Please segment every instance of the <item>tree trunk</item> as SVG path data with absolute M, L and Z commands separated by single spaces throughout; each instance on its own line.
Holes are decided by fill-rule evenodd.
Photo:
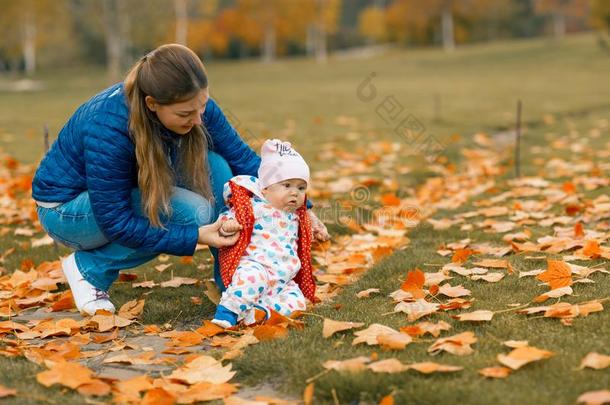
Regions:
M 23 43 L 23 55 L 25 66 L 25 71 L 27 75 L 32 75 L 36 69 L 36 47 L 35 43 L 36 39 L 36 24 L 35 17 L 32 10 L 27 10 L 24 20 Z
M 449 52 L 455 50 L 454 27 L 452 7 L 452 0 L 445 0 L 442 11 L 441 21 L 442 25 L 442 42 L 444 50 Z
M 316 61 L 319 63 L 325 63 L 327 60 L 328 51 L 327 53 L 327 39 L 326 32 L 323 26 L 319 26 L 317 30 L 316 37 L 316 48 L 315 46 Z
M 315 24 L 310 24 L 307 26 L 306 37 L 306 52 L 307 56 L 313 57 L 315 55 L 316 43 L 316 28 Z
M 187 46 L 188 24 L 187 0 L 174 0 L 175 13 L 176 21 L 175 40 L 177 44 L 178 43 Z
M 553 26 L 554 34 L 555 38 L 559 39 L 563 38 L 566 32 L 566 16 L 556 9 L 553 13 Z
M 121 54 L 122 54 L 117 0 L 104 0 L 104 19 L 106 43 L 107 67 L 108 77 L 109 81 L 113 83 L 119 80 L 121 68 Z
M 325 63 L 327 59 L 327 44 L 326 31 L 324 17 L 324 5 L 323 0 L 318 0 L 318 20 L 316 25 L 315 34 L 315 49 L 316 61 L 319 63 Z
M 263 62 L 268 63 L 274 61 L 276 56 L 276 35 L 275 28 L 272 24 L 268 24 L 265 29 L 265 33 L 264 37 L 262 57 Z

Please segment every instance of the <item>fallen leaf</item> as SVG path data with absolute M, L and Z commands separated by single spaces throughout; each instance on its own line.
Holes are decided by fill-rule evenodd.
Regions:
M 391 395 L 384 396 L 379 403 L 379 405 L 394 405 L 395 403 L 393 396 L 390 394 Z
M 338 332 L 355 328 L 360 328 L 365 324 L 361 322 L 347 322 L 337 321 L 326 318 L 324 318 L 323 329 L 323 337 L 328 338 L 334 334 Z
M 541 295 L 534 298 L 534 302 L 541 303 L 539 302 L 544 302 L 550 298 L 558 298 L 565 295 L 572 295 L 573 291 L 571 287 L 569 286 L 564 286 L 566 287 L 562 287 L 554 289 Z
M 75 389 L 82 385 L 93 381 L 92 375 L 93 371 L 86 367 L 77 363 L 65 362 L 55 362 L 48 370 L 38 373 L 36 377 L 38 382 L 44 386 L 49 387 L 55 384 L 60 384 Z
M 477 339 L 473 332 L 467 331 L 459 334 L 444 338 L 440 338 L 429 347 L 427 351 L 433 355 L 440 353 L 442 350 L 455 355 L 462 356 L 473 354 L 474 350 L 469 346 L 477 341 Z
M 479 374 L 485 377 L 492 378 L 506 378 L 511 373 L 511 369 L 506 367 L 489 367 L 478 370 Z
M 494 272 L 483 275 L 475 275 L 471 276 L 471 279 L 475 281 L 479 280 L 483 280 L 492 283 L 498 282 L 503 279 L 505 275 L 502 273 Z
M 111 393 L 111 386 L 105 382 L 98 379 L 92 381 L 79 386 L 77 390 L 81 395 L 88 396 L 105 396 Z
M 222 363 L 212 357 L 203 355 L 196 358 L 174 371 L 168 378 L 192 384 L 203 382 L 214 384 L 220 384 L 228 382 L 235 374 L 237 372 L 231 370 L 231 365 L 223 366 Z
M 549 284 L 551 290 L 572 285 L 571 269 L 568 264 L 562 261 L 549 259 L 547 262 L 547 270 L 536 277 L 539 280 Z
M 383 360 L 368 364 L 366 368 L 371 370 L 376 373 L 397 373 L 405 371 L 409 369 L 409 366 L 403 364 L 398 360 L 394 358 Z
M 198 283 L 199 281 L 198 279 L 182 277 L 175 277 L 167 281 L 160 283 L 160 286 L 164 288 L 170 287 L 171 288 L 175 288 L 179 287 L 183 285 L 194 285 Z
M 145 300 L 132 300 L 124 304 L 119 310 L 118 314 L 119 316 L 129 320 L 132 320 L 138 317 L 142 313 L 144 308 Z
M 467 249 L 460 249 L 455 252 L 452 258 L 452 262 L 461 264 L 466 262 L 470 256 L 477 253 L 475 250 L 466 248 Z
M 279 326 L 275 325 L 268 325 L 264 324 L 266 325 L 261 325 L 255 328 L 254 332 L 254 336 L 260 341 L 265 341 L 272 340 L 280 338 L 284 338 L 288 336 L 288 331 L 286 327 Z
M 154 281 L 150 280 L 151 281 L 146 281 L 139 283 L 134 283 L 132 284 L 132 288 L 152 288 L 156 286 L 157 285 Z
M 159 272 L 162 272 L 173 265 L 173 263 L 167 263 L 165 264 L 160 264 L 156 266 L 155 265 L 155 269 Z
M 494 313 L 492 311 L 484 310 L 474 311 L 469 313 L 465 313 L 454 316 L 451 317 L 460 321 L 490 321 L 493 317 Z
M 401 302 L 397 304 L 394 308 L 394 312 L 402 312 L 406 313 L 410 322 L 414 321 L 427 315 L 437 312 L 439 309 L 440 305 L 436 303 L 432 303 L 428 302 L 423 299 L 419 299 L 414 302 Z
M 420 299 L 425 297 L 425 293 L 422 288 L 423 288 L 425 281 L 425 275 L 421 270 L 417 268 L 408 272 L 406 280 L 402 283 L 401 288 L 403 290 L 410 293 L 414 299 Z
M 497 357 L 499 362 L 514 370 L 516 370 L 529 363 L 535 361 L 537 361 L 551 357 L 555 354 L 551 352 L 528 346 L 519 347 L 510 352 L 508 355 L 500 354 Z
M 366 366 L 371 360 L 369 357 L 360 356 L 358 357 L 341 361 L 333 360 L 328 360 L 321 365 L 326 369 L 331 370 L 341 371 L 356 372 L 365 370 Z
M 610 390 L 600 390 L 596 391 L 591 391 L 581 394 L 577 399 L 577 403 L 584 403 L 587 405 L 601 405 L 610 403 Z
M 96 327 L 99 332 L 105 332 L 110 330 L 116 327 L 122 328 L 131 324 L 135 321 L 127 319 L 117 315 L 104 315 L 98 314 L 86 320 L 87 324 Z
M 497 268 L 508 269 L 509 265 L 509 261 L 507 260 L 493 259 L 483 259 L 483 260 L 473 263 L 474 266 L 486 267 L 491 268 Z
M 587 367 L 598 370 L 606 368 L 610 366 L 610 356 L 594 352 L 589 352 L 582 360 L 580 365 L 580 369 Z
M 11 389 L 4 386 L 0 385 L 0 398 L 6 398 L 4 397 L 14 396 L 17 394 L 17 390 L 15 389 Z
M 176 397 L 162 388 L 152 388 L 146 392 L 140 403 L 142 405 L 173 405 L 176 401 Z
M 512 348 L 515 348 L 528 346 L 528 341 L 526 340 L 517 341 L 515 340 L 511 340 L 502 342 L 505 346 Z
M 463 287 L 461 286 L 463 285 L 452 286 L 448 284 L 445 284 L 439 287 L 439 293 L 445 295 L 449 297 L 455 298 L 464 296 L 472 294 L 471 293 L 471 291 Z
M 378 335 L 399 333 L 399 332 L 387 326 L 379 324 L 372 324 L 366 329 L 355 332 L 356 338 L 353 340 L 352 345 L 356 345 L 361 343 L 365 343 L 369 345 L 378 345 L 378 339 L 377 341 Z
M 446 322 L 441 320 L 437 323 L 427 322 L 421 322 L 415 325 L 400 328 L 400 332 L 406 333 L 413 337 L 424 335 L 426 332 L 437 338 L 440 335 L 441 331 L 445 331 L 450 329 L 451 325 Z
M 359 298 L 366 298 L 370 297 L 371 294 L 376 293 L 380 293 L 380 289 L 378 288 L 369 288 L 371 289 L 364 290 L 357 293 L 356 296 Z
M 315 389 L 314 382 L 312 382 L 308 384 L 304 390 L 303 395 L 303 399 L 304 405 L 313 405 L 314 389 Z
M 413 341 L 410 335 L 400 332 L 389 334 L 382 334 L 377 336 L 377 341 L 382 348 L 389 350 L 404 350 L 405 347 Z
M 424 374 L 429 374 L 435 372 L 449 372 L 458 371 L 463 369 L 463 367 L 449 365 L 445 365 L 433 362 L 421 362 L 419 363 L 415 363 L 408 365 L 409 368 L 417 371 Z

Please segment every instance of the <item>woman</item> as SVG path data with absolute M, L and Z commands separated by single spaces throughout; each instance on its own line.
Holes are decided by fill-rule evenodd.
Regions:
M 170 44 L 161 46 L 145 56 L 134 65 L 123 82 L 106 89 L 85 103 L 74 113 L 41 163 L 34 178 L 32 191 L 41 224 L 51 237 L 74 250 L 61 264 L 73 294 L 76 306 L 81 313 L 92 315 L 98 310 L 115 311 L 107 292 L 121 270 L 138 266 L 163 253 L 182 256 L 193 255 L 197 242 L 210 246 L 215 257 L 217 248 L 234 245 L 240 233 L 227 237 L 219 234 L 220 222 L 215 221 L 222 207 L 222 187 L 234 174 L 256 175 L 261 159 L 240 139 L 208 92 L 208 80 L 203 64 L 194 52 L 181 45 Z M 324 226 L 310 211 L 319 238 L 326 239 L 328 235 Z M 220 277 L 215 265 L 215 277 Z

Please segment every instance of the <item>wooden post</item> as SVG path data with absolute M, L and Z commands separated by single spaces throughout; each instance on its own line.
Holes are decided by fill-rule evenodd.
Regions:
M 520 178 L 520 149 L 521 127 L 522 104 L 521 100 L 518 100 L 517 105 L 516 123 L 515 134 L 515 174 L 516 178 Z

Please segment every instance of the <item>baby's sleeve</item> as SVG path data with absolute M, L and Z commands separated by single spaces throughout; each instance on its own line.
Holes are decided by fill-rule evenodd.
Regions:
M 235 211 L 231 208 L 225 211 L 220 213 L 219 218 L 221 221 L 225 221 L 231 219 L 236 219 L 235 216 Z

